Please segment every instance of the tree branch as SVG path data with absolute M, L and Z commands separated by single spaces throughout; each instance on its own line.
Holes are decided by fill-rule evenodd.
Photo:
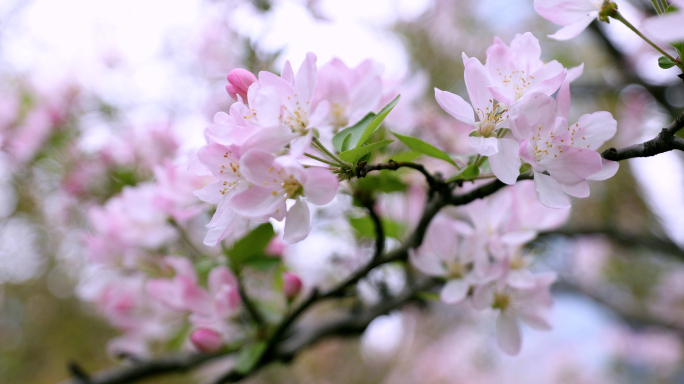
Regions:
M 676 149 L 684 151 L 684 140 L 674 135 L 684 127 L 684 113 L 681 113 L 667 128 L 663 128 L 661 132 L 655 138 L 639 144 L 635 144 L 630 146 L 618 149 L 614 148 L 610 148 L 602 153 L 602 157 L 609 160 L 618 161 L 631 158 L 640 157 L 649 157 Z

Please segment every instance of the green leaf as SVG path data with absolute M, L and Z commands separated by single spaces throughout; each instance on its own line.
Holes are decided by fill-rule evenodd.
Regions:
M 362 217 L 350 217 L 349 220 L 352 227 L 362 236 L 370 238 L 374 238 L 376 234 L 374 224 L 372 220 L 369 216 L 364 216 Z M 404 226 L 395 221 L 388 219 L 381 219 L 382 224 L 385 236 L 399 239 L 404 230 Z
M 397 97 L 384 107 L 370 123 L 366 128 L 359 140 L 357 145 L 361 145 L 367 142 L 383 121 L 386 117 L 396 105 L 400 98 L 400 94 Z
M 673 61 L 667 57 L 663 56 L 661 56 L 658 60 L 658 65 L 663 69 L 668 69 L 676 65 L 676 62 Z
M 344 129 L 339 132 L 334 136 L 332 140 L 333 146 L 338 153 L 343 152 L 343 145 L 346 138 L 350 133 L 352 135 L 347 149 L 351 149 L 355 148 L 364 132 L 367 127 L 376 116 L 373 112 L 367 114 L 364 118 L 352 126 Z
M 479 175 L 479 167 L 476 167 L 473 163 L 462 169 L 457 173 L 448 179 L 446 182 L 450 182 L 458 180 L 471 180 Z
M 261 341 L 253 344 L 249 344 L 240 349 L 235 361 L 235 369 L 238 373 L 243 374 L 249 373 L 255 366 L 261 358 L 266 349 L 267 345 L 265 341 Z
M 358 188 L 364 193 L 368 195 L 378 192 L 388 193 L 405 191 L 407 187 L 405 183 L 400 178 L 396 171 L 382 170 L 381 171 L 370 174 L 358 180 Z
M 417 138 L 408 136 L 401 135 L 395 132 L 392 132 L 394 136 L 395 136 L 407 146 L 413 150 L 419 152 L 428 156 L 443 160 L 448 162 L 456 166 L 455 162 L 452 160 L 448 154 L 430 144 L 423 141 Z
M 249 260 L 253 258 L 259 257 L 264 255 L 266 247 L 273 237 L 274 233 L 272 225 L 268 222 L 257 227 L 241 239 L 234 243 L 232 247 L 226 251 L 226 253 L 230 260 L 232 265 L 235 269 L 239 269 Z
M 343 142 L 341 149 L 342 151 L 346 151 L 350 148 L 349 147 L 351 141 L 352 135 L 351 133 L 348 133 Z
M 365 155 L 370 153 L 375 150 L 382 148 L 388 145 L 395 140 L 387 139 L 381 141 L 350 150 L 342 152 L 339 155 L 340 159 L 352 163 L 354 163 Z
M 420 152 L 414 151 L 406 151 L 398 153 L 390 155 L 390 159 L 396 162 L 411 162 L 415 160 L 417 158 L 422 155 Z
M 257 255 L 248 259 L 244 262 L 244 266 L 250 267 L 256 270 L 269 270 L 275 266 L 279 265 L 281 263 L 282 259 L 278 257 L 274 257 Z

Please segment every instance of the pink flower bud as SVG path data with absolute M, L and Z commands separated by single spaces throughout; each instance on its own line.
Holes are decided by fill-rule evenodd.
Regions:
M 275 236 L 268 244 L 265 250 L 267 255 L 282 257 L 283 253 L 285 249 L 286 245 L 280 236 Z
M 217 351 L 222 347 L 223 343 L 221 335 L 217 332 L 211 329 L 207 328 L 198 328 L 193 331 L 190 336 L 190 339 L 193 345 L 200 351 L 204 353 L 212 353 Z
M 231 71 L 227 76 L 228 84 L 224 87 L 228 93 L 233 99 L 237 100 L 238 94 L 242 99 L 245 103 L 247 100 L 247 93 L 249 86 L 253 83 L 257 81 L 256 76 L 250 72 L 244 69 L 240 68 L 236 68 Z
M 300 278 L 295 274 L 288 272 L 284 272 L 282 276 L 283 278 L 283 290 L 285 297 L 289 300 L 296 298 L 300 291 L 302 287 L 302 283 Z

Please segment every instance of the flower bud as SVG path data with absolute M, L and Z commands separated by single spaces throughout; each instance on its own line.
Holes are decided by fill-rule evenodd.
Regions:
M 227 76 L 228 84 L 224 87 L 232 99 L 238 100 L 237 95 L 241 97 L 243 102 L 247 103 L 247 92 L 251 84 L 257 81 L 256 76 L 247 70 L 240 68 L 235 68 Z
M 223 343 L 221 335 L 217 332 L 211 329 L 207 328 L 197 328 L 192 332 L 190 336 L 190 340 L 195 347 L 200 351 L 204 353 L 212 353 L 218 351 L 222 347 Z
M 283 291 L 285 296 L 288 300 L 292 300 L 297 297 L 302 288 L 302 284 L 301 280 L 297 275 L 290 272 L 284 272 L 282 276 L 283 280 Z

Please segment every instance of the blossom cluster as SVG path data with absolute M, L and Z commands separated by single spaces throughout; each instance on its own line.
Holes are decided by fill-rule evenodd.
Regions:
M 569 215 L 569 210 L 547 208 L 537 201 L 532 181 L 522 181 L 511 188 L 500 192 L 485 200 L 476 201 L 466 206 L 443 213 L 434 219 L 427 231 L 425 241 L 420 248 L 410 251 L 410 260 L 415 267 L 429 275 L 444 278 L 446 281 L 440 292 L 440 300 L 453 305 L 468 299 L 477 310 L 493 310 L 498 313 L 496 325 L 498 343 L 505 352 L 516 355 L 521 349 L 520 321 L 536 329 L 550 329 L 550 325 L 544 318 L 544 313 L 551 305 L 550 286 L 555 280 L 555 274 L 551 272 L 533 273 L 534 255 L 523 246 L 536 237 L 538 232 L 556 229 L 565 223 Z
M 378 109 L 389 96 L 383 93 L 381 70 L 372 61 L 366 61 L 354 68 L 348 68 L 341 60 L 334 59 L 317 71 L 315 54 L 309 53 L 295 75 L 289 62 L 285 63 L 280 76 L 264 71 L 257 76 L 244 69 L 235 69 L 228 74 L 226 92 L 237 101 L 230 107 L 230 113 L 218 112 L 214 118 L 214 124 L 206 128 L 205 134 L 208 144 L 198 151 L 196 163 L 190 166 L 202 174 L 211 174 L 217 180 L 195 193 L 201 200 L 218 206 L 209 226 L 209 231 L 204 241 L 208 245 L 215 245 L 249 223 L 285 219 L 283 238 L 288 243 L 300 241 L 310 232 L 311 216 L 309 204 L 324 205 L 332 202 L 338 190 L 338 179 L 324 164 L 307 162 L 306 153 L 312 152 L 312 141 L 328 143 L 339 129 L 355 123 L 368 113 Z
M 608 112 L 598 112 L 581 116 L 576 123 L 568 123 L 570 107 L 570 82 L 581 75 L 583 66 L 567 69 L 555 60 L 547 63 L 542 60 L 539 42 L 530 32 L 515 37 L 509 46 L 497 38 L 487 50 L 487 58 L 484 65 L 476 58 L 470 58 L 463 54 L 465 80 L 471 105 L 459 96 L 435 88 L 435 97 L 442 108 L 460 123 L 472 126 L 470 145 L 478 155 L 488 157 L 492 172 L 500 180 L 510 185 L 515 183 L 522 169 L 532 171 L 539 200 L 548 207 L 559 208 L 571 206 L 568 196 L 589 197 L 588 180 L 604 180 L 617 173 L 618 163 L 602 159 L 597 149 L 615 134 L 617 123 Z

